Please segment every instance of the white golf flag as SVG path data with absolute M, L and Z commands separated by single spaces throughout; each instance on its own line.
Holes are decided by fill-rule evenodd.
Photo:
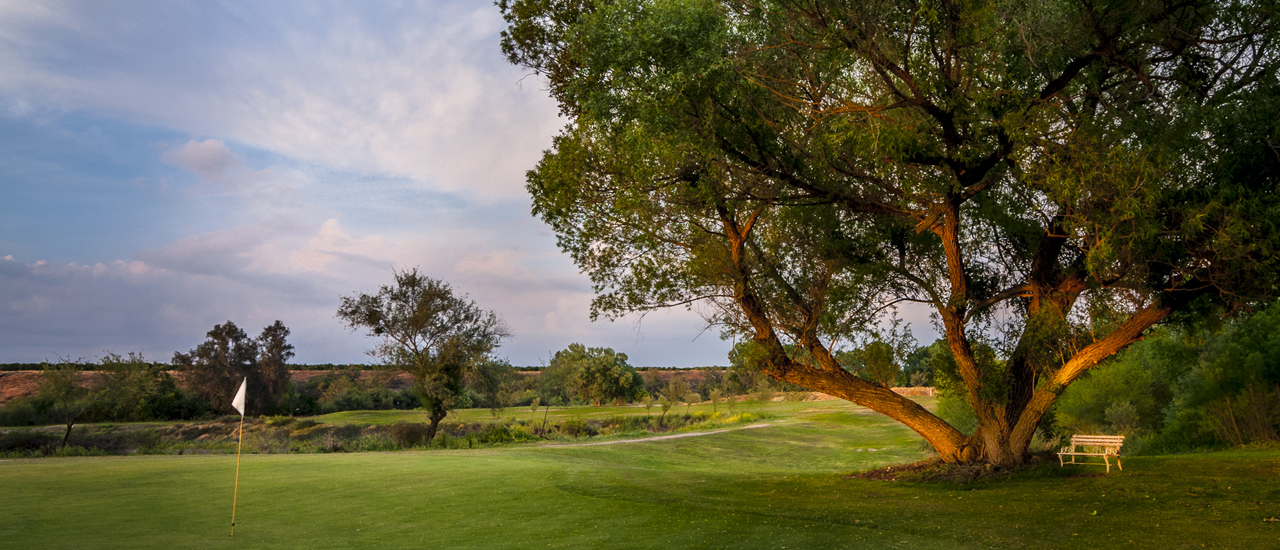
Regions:
M 245 397 L 247 381 L 247 376 L 242 382 L 233 400 L 232 406 L 244 417 Z

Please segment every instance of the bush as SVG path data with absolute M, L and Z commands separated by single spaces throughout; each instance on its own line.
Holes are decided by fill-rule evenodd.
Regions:
M 963 434 L 972 434 L 978 425 L 976 414 L 971 406 L 964 397 L 953 394 L 949 392 L 945 392 L 938 397 L 937 415 Z
M 0 436 L 0 454 L 7 455 L 25 456 L 41 452 L 46 449 L 51 449 L 57 446 L 61 439 L 58 435 L 47 432 L 39 432 L 28 430 L 13 430 Z
M 598 433 L 597 429 L 593 427 L 588 423 L 580 419 L 567 419 L 558 426 L 560 431 L 565 434 L 575 438 L 587 436 L 593 436 Z
M 404 448 L 408 448 L 421 446 L 426 440 L 426 436 L 429 426 L 422 423 L 413 423 L 399 422 L 390 426 L 388 430 L 392 439 L 397 446 Z

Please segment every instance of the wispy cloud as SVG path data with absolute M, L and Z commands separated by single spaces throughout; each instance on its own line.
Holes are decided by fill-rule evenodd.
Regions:
M 0 361 L 143 350 L 157 359 L 192 348 L 213 324 L 231 319 L 250 330 L 279 319 L 292 329 L 300 361 L 360 361 L 370 342 L 334 320 L 339 297 L 390 283 L 393 269 L 420 268 L 504 316 L 516 335 L 502 350 L 517 363 L 533 363 L 574 341 L 616 347 L 643 364 L 704 364 L 722 361 L 727 346 L 707 334 L 692 342 L 702 327 L 697 317 L 678 310 L 614 324 L 589 322 L 590 284 L 555 246 L 551 231 L 530 215 L 523 179 L 562 122 L 540 83 L 503 61 L 496 42 L 502 19 L 490 2 L 452 1 L 380 3 L 128 1 L 0 2 L 0 156 L 0 175 L 11 183 L 0 195 Z
M 287 3 L 243 4 L 228 12 L 213 12 L 199 3 L 173 2 L 114 4 L 71 2 L 34 6 L 20 3 L 0 19 L 0 60 L 7 62 L 0 86 L 12 96 L 11 106 L 38 103 L 70 109 L 86 105 L 142 123 L 163 125 L 201 135 L 217 135 L 314 164 L 344 171 L 408 177 L 436 191 L 464 191 L 477 198 L 510 198 L 522 194 L 523 171 L 530 167 L 559 125 L 555 107 L 533 78 L 521 86 L 522 73 L 502 60 L 495 38 L 502 20 L 491 5 L 460 1 L 400 5 Z M 208 141 L 196 144 L 190 154 L 213 152 Z M 278 17 L 290 7 L 299 10 L 296 17 Z M 219 166 L 205 162 L 203 176 Z M 164 24 L 145 24 L 163 16 Z

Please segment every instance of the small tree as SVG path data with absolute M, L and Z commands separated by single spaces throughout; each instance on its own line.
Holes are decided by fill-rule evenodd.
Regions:
M 65 432 L 60 445 L 63 449 L 67 446 L 74 424 L 94 406 L 97 401 L 104 396 L 108 388 L 98 380 L 83 380 L 81 362 L 64 360 L 54 364 L 45 364 L 37 395 L 48 402 L 48 415 L 65 425 Z
M 481 361 L 465 375 L 464 380 L 467 386 L 484 397 L 492 416 L 497 417 L 508 407 L 514 403 L 515 397 L 512 389 L 516 382 L 517 375 L 515 369 L 504 360 L 497 360 L 490 358 Z
M 892 386 L 901 371 L 901 367 L 897 360 L 895 352 L 891 345 L 878 339 L 876 339 L 863 346 L 856 354 L 861 364 L 861 377 L 886 387 Z
M 701 400 L 701 395 L 695 392 L 689 391 L 691 392 L 686 393 L 683 399 L 686 405 L 686 415 L 690 413 L 691 405 Z
M 430 419 L 427 437 L 428 443 L 435 437 L 439 423 L 453 407 L 462 389 L 464 377 L 490 358 L 492 352 L 510 333 L 495 312 L 484 310 L 465 296 L 456 296 L 448 283 L 422 275 L 415 269 L 394 273 L 395 285 L 381 286 L 376 294 L 360 294 L 342 298 L 337 316 L 353 329 L 363 328 L 382 341 L 368 353 L 412 375 Z
M 132 352 L 124 356 L 108 352 L 101 360 L 97 368 L 101 377 L 100 382 L 107 390 L 99 404 L 105 415 L 104 419 L 136 421 L 167 419 L 191 418 L 205 411 L 206 406 L 197 399 L 192 399 L 178 387 L 173 377 L 168 371 L 168 364 L 148 362 L 140 353 Z
M 664 393 L 658 399 L 658 404 L 660 405 L 661 411 L 659 422 L 660 427 L 664 426 L 665 414 L 674 406 L 675 402 L 674 400 Z
M 724 393 L 722 389 L 718 387 L 716 387 L 711 390 L 709 397 L 710 402 L 713 406 L 713 413 L 718 411 L 718 405 L 720 401 L 724 398 Z

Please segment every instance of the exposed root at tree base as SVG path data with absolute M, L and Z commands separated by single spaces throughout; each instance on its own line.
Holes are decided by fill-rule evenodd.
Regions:
M 1033 455 L 1027 463 L 1016 467 L 1009 468 L 987 463 L 947 464 L 936 458 L 909 464 L 889 466 L 851 474 L 845 477 L 852 479 L 903 482 L 935 482 L 963 484 L 981 480 L 997 480 L 1026 469 L 1040 467 L 1051 461 L 1053 466 L 1057 468 L 1057 458 L 1050 455 Z M 1063 477 L 1091 477 L 1099 474 L 1070 471 L 1062 471 Z

